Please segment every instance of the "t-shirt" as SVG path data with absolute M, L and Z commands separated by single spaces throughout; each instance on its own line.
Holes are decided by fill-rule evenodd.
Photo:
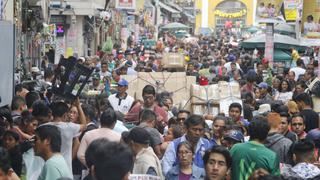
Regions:
M 127 94 L 125 98 L 121 98 L 117 95 L 119 94 L 113 94 L 108 97 L 108 100 L 115 111 L 119 111 L 124 114 L 128 113 L 134 101 L 134 98 L 128 95 Z
M 61 133 L 61 153 L 62 155 L 65 159 L 67 164 L 71 171 L 72 173 L 72 152 L 73 138 L 79 135 L 80 131 L 80 126 L 81 125 L 70 122 L 49 122 L 48 125 L 53 125 L 59 128 L 59 129 Z
M 311 130 L 319 127 L 319 116 L 314 110 L 310 109 L 305 109 L 303 110 L 299 113 L 305 117 L 306 126 L 305 131 L 307 132 Z
M 270 174 L 275 175 L 280 175 L 279 164 L 279 160 L 277 156 L 274 152 L 267 148 L 262 144 L 252 141 L 248 142 L 234 145 L 230 152 L 232 156 L 232 179 L 243 180 L 247 180 L 254 171 L 260 168 L 267 170 Z
M 58 154 L 56 154 L 46 161 L 44 166 L 42 170 L 38 180 L 55 180 L 63 177 L 65 178 L 69 178 L 73 179 L 72 170 L 71 172 L 66 163 L 66 162 L 62 155 Z

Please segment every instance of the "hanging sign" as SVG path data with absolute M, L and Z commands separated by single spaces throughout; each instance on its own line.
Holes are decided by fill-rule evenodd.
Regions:
M 235 18 L 244 17 L 242 16 L 246 15 L 247 11 L 246 9 L 242 9 L 244 10 L 240 10 L 239 12 L 230 13 L 226 13 L 222 11 L 218 10 L 215 10 L 214 13 L 215 15 L 220 17 L 227 18 Z

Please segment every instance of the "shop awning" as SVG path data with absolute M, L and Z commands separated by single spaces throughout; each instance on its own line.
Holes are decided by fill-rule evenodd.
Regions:
M 158 2 L 158 5 L 162 8 L 168 11 L 173 14 L 179 14 L 179 11 L 176 10 L 165 4 L 161 2 Z
M 292 58 L 290 52 L 285 51 L 277 49 L 274 51 L 274 61 L 287 61 L 292 60 Z

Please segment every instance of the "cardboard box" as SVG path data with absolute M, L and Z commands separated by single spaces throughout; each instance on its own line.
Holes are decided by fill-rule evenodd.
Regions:
M 179 53 L 164 53 L 162 59 L 161 63 L 164 69 L 165 68 L 185 68 L 186 63 L 184 57 L 184 55 Z
M 132 76 L 127 75 L 125 76 L 120 76 L 125 79 L 129 82 L 129 87 L 127 93 L 132 96 L 136 99 L 142 100 L 142 90 L 145 86 L 149 84 L 155 87 L 157 93 L 164 92 L 162 91 L 167 91 L 173 94 L 172 96 L 174 105 L 182 109 L 191 110 L 191 104 L 190 93 L 191 85 L 196 83 L 196 77 L 192 76 L 186 76 L 186 72 L 177 72 L 173 73 L 165 72 L 155 72 L 149 73 L 143 72 L 139 72 L 136 76 Z

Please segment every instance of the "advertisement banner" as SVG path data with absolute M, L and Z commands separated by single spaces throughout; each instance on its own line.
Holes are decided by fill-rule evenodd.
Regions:
M 136 7 L 136 0 L 116 0 L 116 8 L 119 9 L 133 9 L 133 11 Z
M 267 23 L 266 28 L 266 34 L 265 51 L 265 58 L 268 60 L 269 64 L 269 65 L 272 69 L 273 63 L 274 46 L 274 24 L 270 23 Z
M 285 18 L 287 22 L 295 22 L 295 21 L 298 17 L 298 4 L 299 4 L 298 0 L 285 0 L 284 3 L 284 12 Z
M 269 21 L 277 22 L 277 21 L 281 22 L 285 22 L 284 13 L 283 0 L 257 0 L 256 15 L 256 21 L 261 22 L 271 22 Z

